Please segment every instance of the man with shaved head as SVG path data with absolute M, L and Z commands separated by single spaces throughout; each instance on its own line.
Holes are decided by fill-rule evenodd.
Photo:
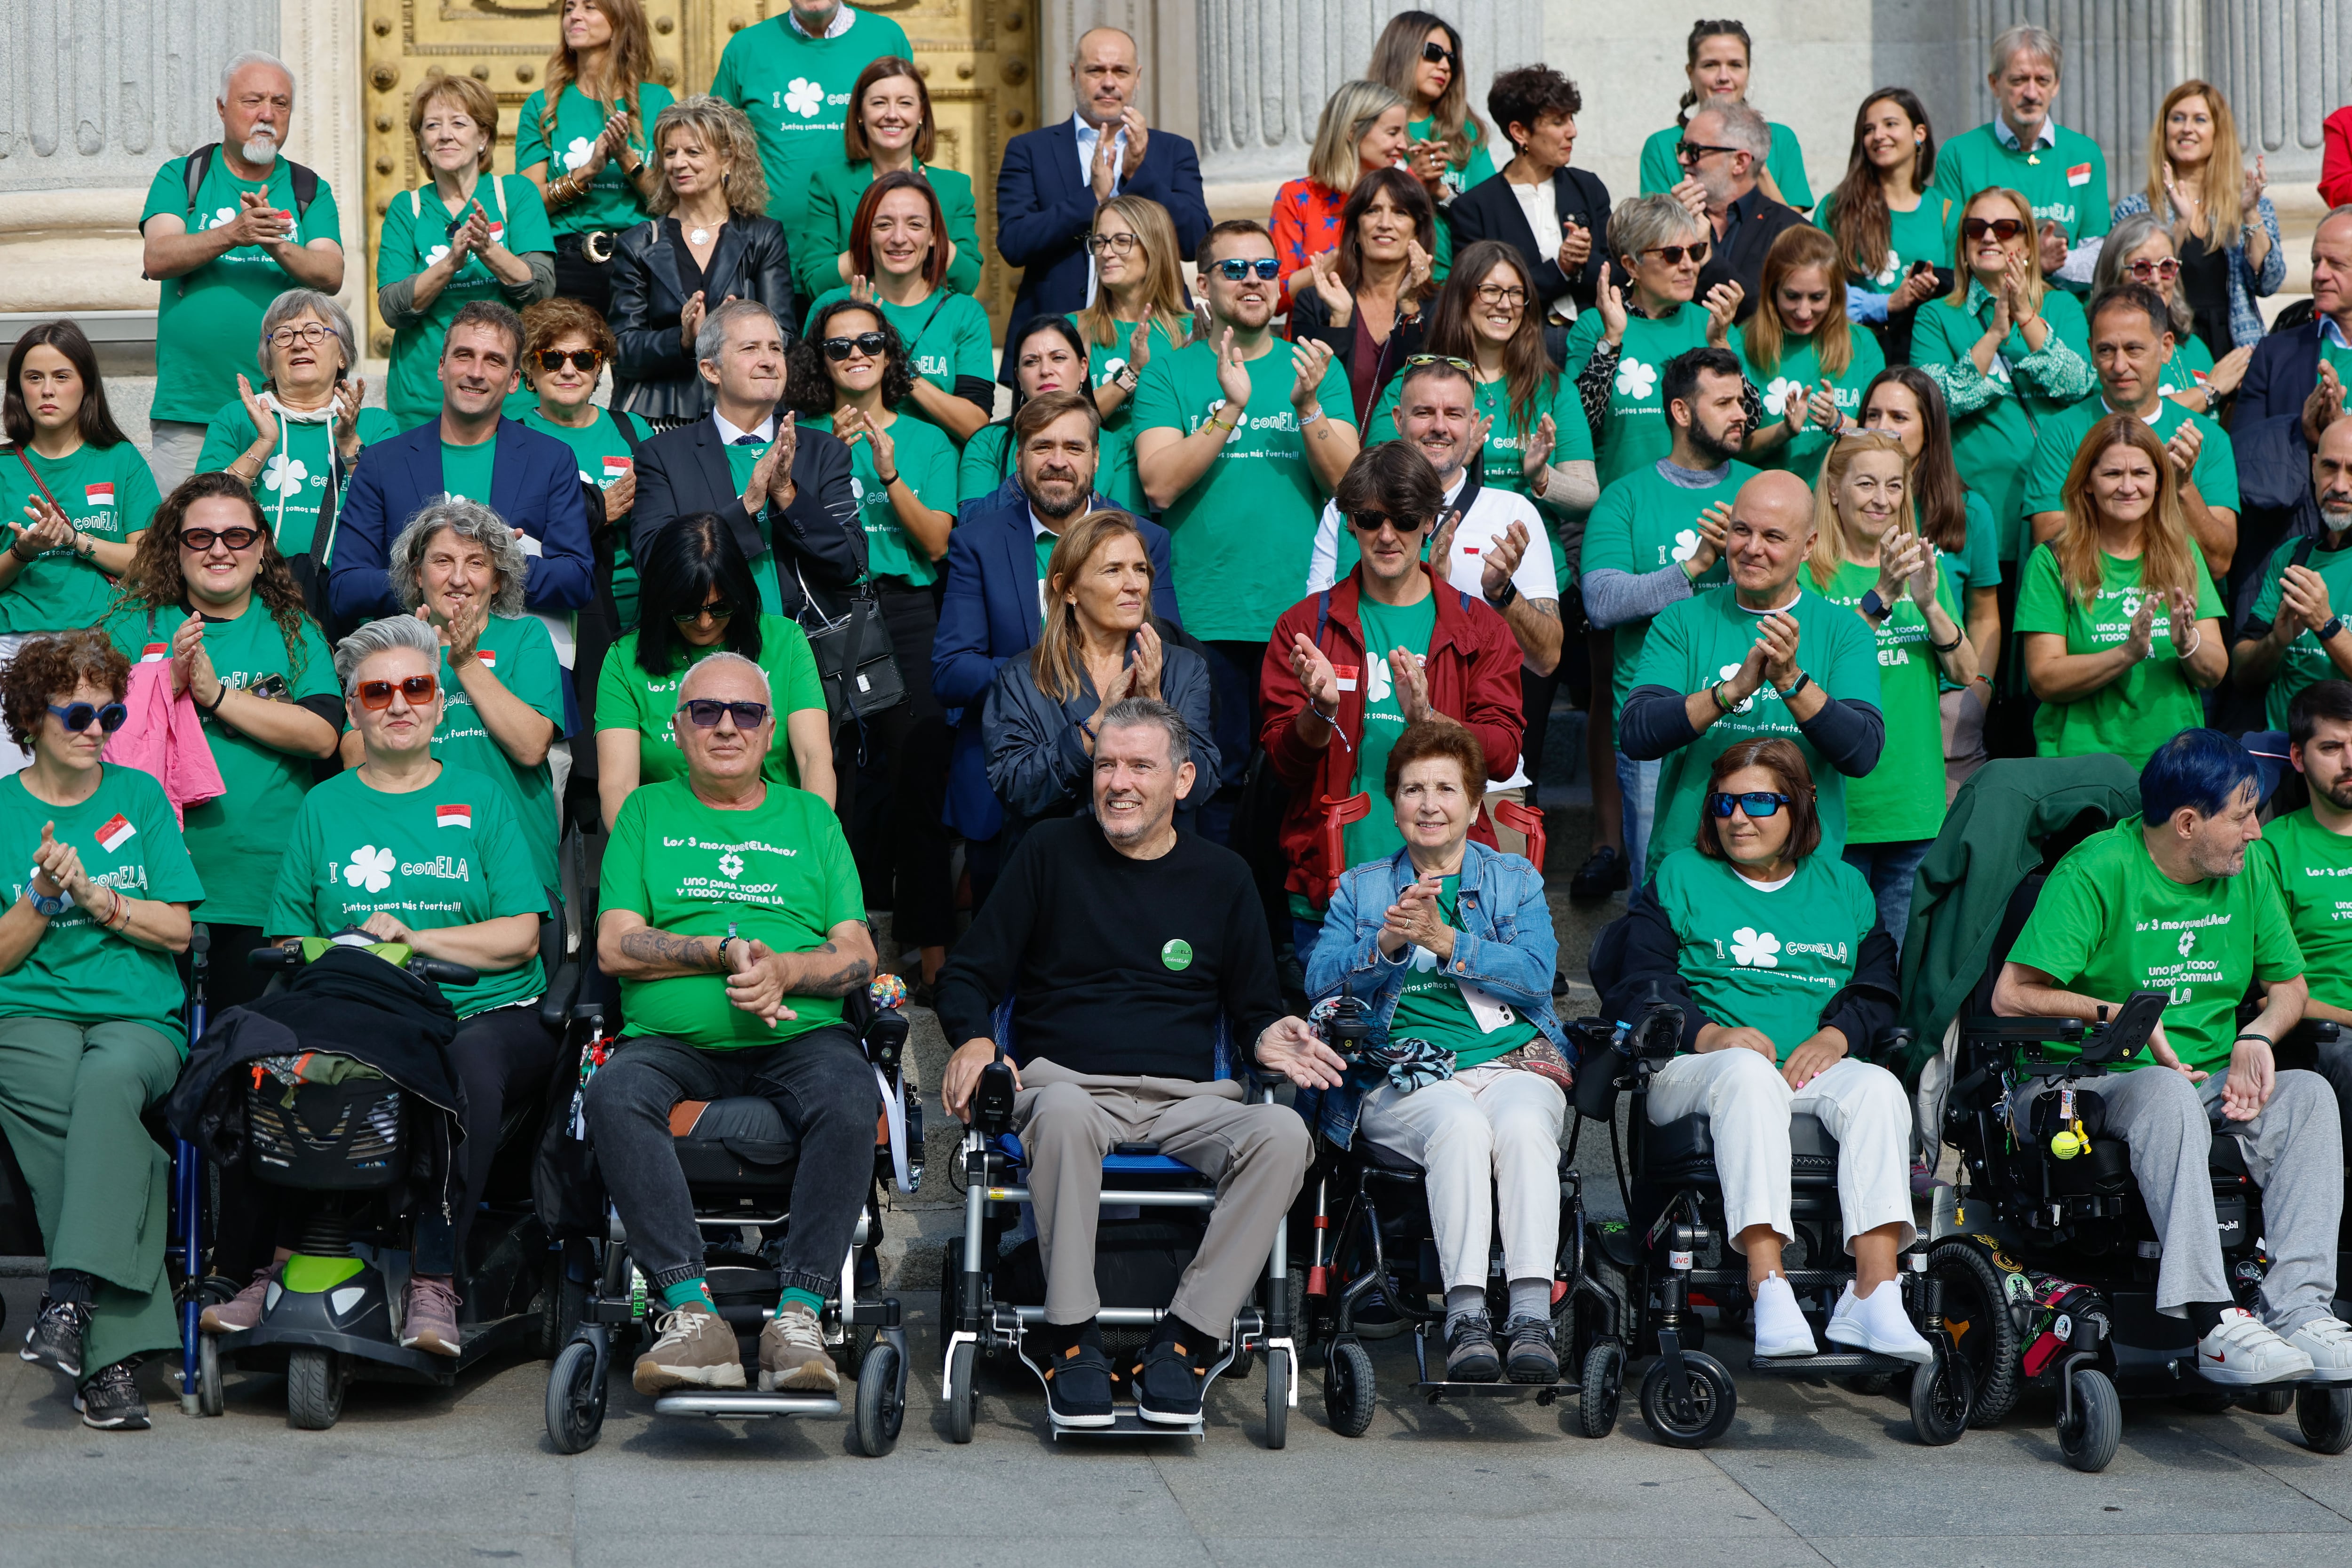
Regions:
M 1803 752 L 1816 784 L 1822 854 L 1842 854 L 1846 839 L 1844 778 L 1864 776 L 1876 764 L 1885 742 L 1874 630 L 1857 611 L 1826 602 L 1804 570 L 1815 530 L 1813 496 L 1803 481 L 1784 471 L 1768 471 L 1747 480 L 1735 499 L 1724 548 L 1730 581 L 1670 605 L 1654 619 L 1620 720 L 1620 747 L 1634 760 L 1663 759 L 1646 868 L 1652 874 L 1664 855 L 1695 842 L 1714 757 L 1739 742 L 1771 736 L 1787 737 Z

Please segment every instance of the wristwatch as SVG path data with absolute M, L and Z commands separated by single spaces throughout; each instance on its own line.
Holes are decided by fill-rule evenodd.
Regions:
M 1109 379 L 1124 393 L 1131 395 L 1139 384 L 1139 376 L 1131 364 L 1123 364 Z
M 1874 586 L 1865 592 L 1858 605 L 1863 615 L 1874 622 L 1881 622 L 1890 617 L 1892 612 Z
M 1507 579 L 1498 595 L 1485 595 L 1487 603 L 1497 611 L 1505 610 L 1517 596 L 1518 591 L 1514 581 Z
M 2345 628 L 2345 619 L 2341 614 L 2332 614 L 2329 619 L 2315 630 L 2315 635 L 2318 641 L 2324 644 L 2330 640 Z
M 44 896 L 33 888 L 28 879 L 26 889 L 27 895 L 37 913 L 45 918 L 55 919 L 73 905 L 73 900 L 69 893 L 62 889 L 56 896 Z

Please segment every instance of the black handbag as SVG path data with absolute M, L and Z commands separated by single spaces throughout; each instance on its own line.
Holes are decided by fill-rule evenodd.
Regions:
M 835 728 L 872 718 L 905 700 L 908 692 L 870 579 L 850 588 L 841 615 L 830 616 L 801 579 L 803 604 L 797 618 L 811 647 Z

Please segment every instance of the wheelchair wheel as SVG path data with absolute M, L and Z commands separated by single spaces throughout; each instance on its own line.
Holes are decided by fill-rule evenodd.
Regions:
M 898 1348 L 886 1341 L 874 1343 L 863 1358 L 856 1381 L 854 1428 L 858 1447 L 866 1457 L 880 1458 L 891 1451 L 897 1441 L 903 1423 L 904 1401 L 898 1391 L 899 1358 Z
M 943 1402 L 949 1441 L 960 1445 L 971 1442 L 976 1415 L 977 1393 L 974 1382 L 976 1364 L 976 1346 L 971 1342 L 956 1342 L 949 1356 L 948 1373 L 951 1385 Z
M 1941 1447 L 1958 1441 L 1970 1422 L 1972 1406 L 1972 1373 L 1967 1359 L 1948 1346 L 1938 1346 L 1934 1362 L 1914 1369 L 1907 1399 L 1918 1439 L 1927 1446 Z
M 323 1431 L 333 1427 L 341 1414 L 345 1380 L 341 1358 L 334 1352 L 313 1347 L 297 1347 L 290 1352 L 288 1363 L 287 1390 L 289 1425 L 298 1429 Z
M 216 1338 L 210 1334 L 200 1334 L 198 1338 L 197 1410 L 202 1416 L 220 1416 L 225 1411 L 225 1395 Z
M 1335 1433 L 1359 1438 L 1368 1430 L 1375 1410 L 1376 1382 L 1373 1366 L 1368 1352 L 1358 1342 L 1349 1341 L 1331 1345 L 1327 1359 L 1324 1398 L 1327 1415 Z
M 1951 1340 L 1968 1366 L 1973 1394 L 1968 1425 L 1981 1430 L 1997 1426 L 2014 1406 L 2020 1392 L 2019 1365 L 2021 1350 L 2017 1324 L 2008 1309 L 2006 1289 L 1996 1268 L 1974 1244 L 1965 1238 L 1950 1238 L 1937 1244 L 1929 1253 L 1928 1273 L 1942 1284 L 1943 1319 Z
M 550 1437 L 558 1453 L 580 1454 L 597 1442 L 605 1411 L 607 1388 L 597 1377 L 594 1347 L 583 1341 L 568 1344 L 558 1355 L 550 1372 L 545 1398 L 545 1421 Z
M 1291 1350 L 1276 1347 L 1265 1354 L 1266 1436 L 1265 1446 L 1270 1451 L 1286 1447 L 1289 1384 L 1293 1363 Z
M 2071 1393 L 2074 1410 L 2073 1421 L 2061 1420 L 2056 1430 L 2062 1454 L 2069 1466 L 2086 1474 L 2103 1472 L 2115 1455 L 2120 1438 L 2120 1399 L 2115 1385 L 2104 1372 L 2096 1368 L 2078 1368 L 2071 1374 Z
M 877 1345 L 877 1329 L 868 1325 L 850 1324 L 846 1326 L 842 1343 L 834 1349 L 834 1359 L 842 1374 L 853 1381 L 861 1381 L 865 1374 L 863 1369 Z
M 568 1345 L 582 1318 L 589 1291 L 587 1285 L 570 1281 L 562 1251 L 551 1254 L 545 1268 L 532 1327 L 532 1353 L 551 1360 Z
M 1587 1438 L 1604 1438 L 1610 1434 L 1617 1421 L 1622 1390 L 1624 1358 L 1622 1348 L 1615 1341 L 1602 1340 L 1591 1346 L 1581 1366 L 1578 1428 Z
M 2283 1415 L 2294 1406 L 2296 1392 L 2293 1387 L 2263 1388 L 2238 1400 L 2240 1407 L 2257 1414 L 2271 1415 Z
M 2338 1385 L 2305 1385 L 2297 1391 L 2295 1403 L 2297 1424 L 2306 1442 L 2316 1452 L 2330 1456 L 2341 1454 L 2352 1447 L 2352 1387 Z
M 1643 1418 L 1661 1441 L 1671 1447 L 1696 1449 L 1713 1444 L 1728 1430 L 1737 1409 L 1737 1390 L 1729 1372 L 1716 1359 L 1702 1352 L 1684 1352 L 1683 1359 L 1690 1391 L 1687 1402 L 1675 1400 L 1665 1359 L 1653 1361 L 1644 1376 L 1638 1398 Z

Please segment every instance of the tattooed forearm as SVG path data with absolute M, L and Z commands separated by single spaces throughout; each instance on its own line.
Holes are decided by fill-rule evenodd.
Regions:
M 828 970 L 813 968 L 791 989 L 793 994 L 818 996 L 842 996 L 867 984 L 872 979 L 872 964 L 865 958 L 851 958 Z
M 624 957 L 646 964 L 666 964 L 687 970 L 715 971 L 721 967 L 712 948 L 701 938 L 674 935 L 650 927 L 631 931 L 621 936 L 618 945 Z
M 1522 600 L 1530 611 L 1538 616 L 1556 621 L 1560 618 L 1558 601 L 1553 599 L 1530 599 Z

